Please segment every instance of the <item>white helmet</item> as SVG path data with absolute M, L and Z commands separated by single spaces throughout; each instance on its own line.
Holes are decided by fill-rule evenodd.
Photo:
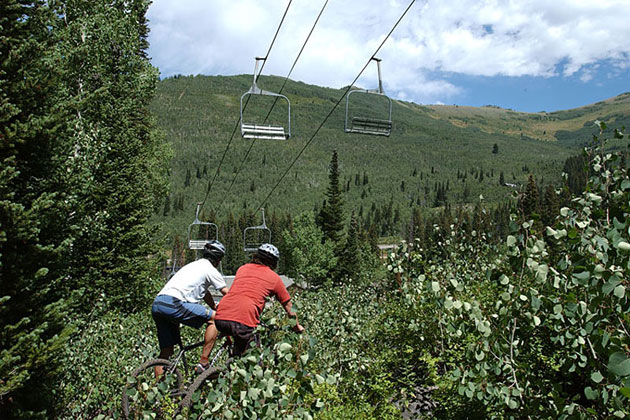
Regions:
M 279 259 L 280 254 L 278 249 L 274 245 L 267 243 L 263 243 L 258 249 L 258 253 L 270 257 L 277 262 Z

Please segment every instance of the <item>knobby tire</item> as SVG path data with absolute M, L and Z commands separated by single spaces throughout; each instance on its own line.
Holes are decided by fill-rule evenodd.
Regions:
M 216 367 L 216 366 L 208 369 L 200 374 L 189 387 L 186 394 L 181 403 L 182 410 L 189 409 L 192 403 L 193 394 L 199 389 L 207 382 L 215 380 L 224 371 L 225 367 Z
M 153 378 L 155 382 L 154 369 L 157 366 L 162 366 L 165 372 L 172 369 L 170 377 L 174 377 L 176 385 L 175 387 L 168 390 L 175 396 L 181 396 L 183 393 L 184 385 L 182 376 L 178 369 L 174 367 L 171 361 L 164 359 L 153 359 L 144 363 L 133 371 L 130 376 L 131 376 L 137 380 L 141 380 L 144 378 Z M 138 393 L 137 384 L 131 385 L 127 381 L 122 393 L 122 419 L 132 419 L 139 414 L 142 419 L 142 413 L 135 413 L 130 408 L 133 408 L 135 401 L 131 400 L 128 391 L 135 388 Z M 131 413 L 133 416 L 129 417 Z M 133 404 L 130 406 L 130 402 Z

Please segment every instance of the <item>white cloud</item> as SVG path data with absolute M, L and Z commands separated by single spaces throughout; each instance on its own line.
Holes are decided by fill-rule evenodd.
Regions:
M 604 61 L 614 69 L 629 68 L 630 26 L 626 23 L 630 12 L 630 0 L 531 0 L 527 1 L 509 0 L 418 0 L 379 54 L 383 61 L 383 76 L 387 92 L 393 96 L 424 103 L 445 100 L 461 92 L 461 88 L 441 78 L 439 73 L 484 76 L 578 76 L 584 81 L 592 80 L 596 63 Z M 254 56 L 265 55 L 289 1 L 267 0 L 155 0 L 149 11 L 151 32 L 149 53 L 164 76 L 175 74 L 240 74 L 253 72 Z M 309 83 L 340 88 L 351 82 L 406 7 L 408 1 L 330 0 L 328 5 L 291 77 Z M 303 43 L 324 1 L 294 0 L 265 67 L 265 74 L 286 75 Z M 370 65 L 358 84 L 367 87 L 375 87 L 377 70 Z

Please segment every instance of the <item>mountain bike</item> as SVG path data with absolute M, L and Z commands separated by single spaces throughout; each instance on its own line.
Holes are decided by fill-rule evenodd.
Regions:
M 180 349 L 173 361 L 158 358 L 147 361 L 134 370 L 128 378 L 122 393 L 122 418 L 127 419 L 136 419 L 145 418 L 145 415 L 157 414 L 157 418 L 174 418 L 181 409 L 184 400 L 189 407 L 193 396 L 188 397 L 189 390 L 195 391 L 207 380 L 213 378 L 213 373 L 219 374 L 225 367 L 216 366 L 223 355 L 227 352 L 231 358 L 232 352 L 231 340 L 220 334 L 216 341 L 224 339 L 222 344 L 215 353 L 210 362 L 210 367 L 197 377 L 190 386 L 186 388 L 184 379 L 189 377 L 192 370 L 187 361 L 186 352 L 204 346 L 204 341 L 185 346 L 181 342 L 179 345 Z M 157 378 L 155 374 L 155 367 L 162 367 L 163 373 Z M 184 371 L 184 376 L 180 370 L 182 366 Z M 203 376 L 204 380 L 198 380 Z
M 205 397 L 205 392 L 210 391 L 210 387 L 203 386 L 208 382 L 217 379 L 223 371 L 229 368 L 233 354 L 233 344 L 231 338 L 220 333 L 216 342 L 224 341 L 209 362 L 209 367 L 196 377 L 189 385 L 185 386 L 184 377 L 188 378 L 190 374 L 186 356 L 186 352 L 203 346 L 204 340 L 184 347 L 180 342 L 180 350 L 173 361 L 158 358 L 147 361 L 133 371 L 128 378 L 122 394 L 122 414 L 124 419 L 133 419 L 142 418 L 146 415 L 157 414 L 157 418 L 173 418 L 183 410 L 190 408 L 193 403 Z M 261 322 L 260 326 L 268 333 L 278 330 L 278 325 L 267 325 Z M 254 334 L 254 343 L 259 347 L 261 342 L 259 329 Z M 156 378 L 154 368 L 160 365 L 163 369 L 163 374 Z M 228 357 L 225 362 L 221 364 L 222 356 L 227 353 Z M 180 371 L 179 366 L 183 366 L 184 376 Z

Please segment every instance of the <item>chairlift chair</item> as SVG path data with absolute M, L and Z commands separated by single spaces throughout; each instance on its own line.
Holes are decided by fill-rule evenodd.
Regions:
M 262 216 L 262 224 L 258 226 L 246 227 L 243 234 L 244 250 L 247 253 L 251 253 L 257 251 L 260 246 L 264 243 L 271 243 L 271 230 L 267 226 L 265 220 L 264 208 L 261 208 Z
M 260 60 L 265 61 L 267 58 L 256 57 L 255 70 L 253 76 L 253 83 L 249 90 L 242 95 L 240 101 L 240 110 L 241 132 L 243 138 L 280 140 L 287 140 L 291 135 L 291 118 L 290 101 L 286 96 L 261 89 L 257 86 L 257 82 L 258 64 Z M 264 95 L 283 99 L 287 102 L 288 110 L 286 131 L 284 126 L 278 125 L 270 125 L 262 123 L 245 122 L 243 118 L 243 99 L 249 95 Z
M 218 238 L 218 227 L 215 223 L 199 221 L 199 214 L 202 203 L 197 203 L 196 213 L 194 221 L 190 225 L 188 229 L 188 248 L 194 250 L 202 250 L 206 244 Z M 198 234 L 205 228 L 206 233 L 213 231 L 214 235 L 204 235 L 206 236 Z M 193 235 L 193 228 L 196 228 L 199 233 L 195 232 Z
M 376 61 L 378 73 L 378 89 L 355 89 L 350 91 L 346 97 L 346 110 L 344 127 L 345 133 L 356 133 L 372 135 L 390 136 L 392 125 L 391 115 L 392 111 L 392 100 L 384 93 L 381 75 L 380 59 L 372 57 L 372 60 Z M 388 103 L 388 112 L 387 119 L 377 119 L 372 117 L 362 116 L 353 116 L 350 119 L 350 96 L 357 93 L 372 95 L 379 95 L 387 99 Z

